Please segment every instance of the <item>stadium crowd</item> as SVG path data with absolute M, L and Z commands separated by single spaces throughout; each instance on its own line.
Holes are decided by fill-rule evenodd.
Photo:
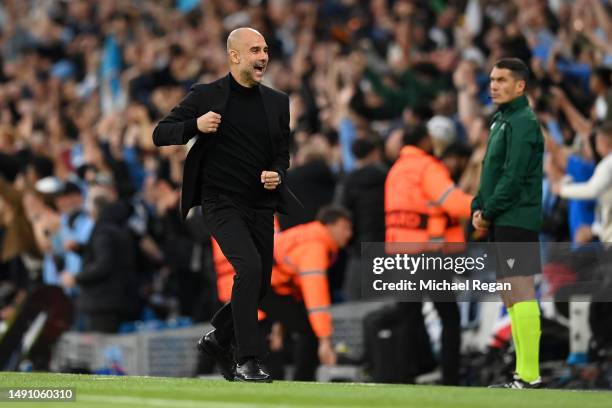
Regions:
M 318 1 L 260 0 L 119 0 L 98 2 L 91 0 L 4 0 L 0 5 L 0 318 L 9 323 L 27 297 L 40 284 L 59 286 L 75 305 L 75 318 L 67 324 L 76 329 L 116 333 L 122 322 L 187 316 L 196 321 L 208 321 L 217 304 L 217 288 L 210 239 L 197 219 L 184 225 L 179 215 L 180 184 L 187 146 L 154 147 L 151 135 L 157 121 L 182 99 L 192 84 L 213 81 L 227 73 L 225 40 L 232 28 L 250 26 L 264 34 L 271 54 L 264 83 L 290 95 L 291 167 L 286 181 L 305 205 L 305 212 L 278 218 L 281 229 L 313 221 L 318 210 L 329 203 L 342 204 L 353 213 L 354 237 L 327 274 L 333 302 L 360 299 L 359 255 L 361 242 L 384 242 L 384 185 L 387 171 L 398 157 L 406 133 L 423 126 L 433 140 L 435 154 L 447 167 L 458 186 L 468 194 L 476 193 L 492 114 L 495 110 L 488 93 L 488 74 L 497 59 L 517 56 L 531 67 L 528 97 L 542 124 L 546 139 L 543 241 L 584 243 L 612 241 L 612 190 L 610 156 L 612 149 L 612 92 L 612 4 L 605 0 L 322 0 Z M 612 345 L 608 307 L 603 303 L 591 328 L 601 347 Z M 578 271 L 545 267 L 545 273 L 566 277 Z M 586 182 L 599 173 L 587 192 L 566 181 Z M 469 241 L 482 239 L 468 224 L 464 229 Z

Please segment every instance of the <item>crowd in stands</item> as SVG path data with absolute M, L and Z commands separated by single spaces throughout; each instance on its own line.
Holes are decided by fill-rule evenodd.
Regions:
M 280 229 L 312 221 L 320 207 L 333 203 L 345 205 L 353 214 L 354 238 L 327 273 L 334 302 L 360 299 L 359 255 L 361 242 L 384 242 L 384 184 L 387 171 L 397 158 L 406 132 L 422 125 L 432 138 L 436 156 L 446 165 L 459 188 L 472 195 L 477 191 L 491 117 L 495 110 L 488 93 L 488 75 L 495 61 L 505 57 L 520 57 L 532 70 L 527 95 L 546 136 L 543 241 L 585 243 L 612 241 L 612 125 L 612 3 L 607 0 L 204 0 L 70 0 L 3 0 L 0 7 L 0 320 L 9 321 L 32 289 L 41 284 L 60 286 L 76 307 L 72 329 L 116 332 L 124 322 L 185 316 L 197 321 L 208 321 L 218 303 L 209 235 L 197 219 L 183 224 L 178 213 L 183 161 L 190 146 L 155 147 L 151 135 L 157 121 L 182 99 L 193 84 L 212 81 L 227 74 L 226 40 L 228 32 L 243 25 L 255 28 L 266 37 L 270 56 L 264 83 L 290 96 L 291 166 L 286 181 L 306 207 L 299 215 L 279 216 Z M 482 239 L 467 224 L 468 240 Z

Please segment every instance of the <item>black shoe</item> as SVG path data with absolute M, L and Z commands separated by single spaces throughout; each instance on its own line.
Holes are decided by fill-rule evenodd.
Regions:
M 200 352 L 208 354 L 217 364 L 221 373 L 226 380 L 233 381 L 235 376 L 235 365 L 232 354 L 231 347 L 225 347 L 220 344 L 215 337 L 215 329 L 201 336 L 197 344 L 197 347 Z
M 272 378 L 265 368 L 261 366 L 260 362 L 256 359 L 250 359 L 245 362 L 236 366 L 235 379 L 236 381 L 255 382 L 263 382 L 270 383 L 272 382 Z
M 513 380 L 507 383 L 491 385 L 487 388 L 498 388 L 519 389 L 535 389 L 544 388 L 544 385 L 540 377 L 535 380 L 531 382 L 527 382 L 515 376 Z

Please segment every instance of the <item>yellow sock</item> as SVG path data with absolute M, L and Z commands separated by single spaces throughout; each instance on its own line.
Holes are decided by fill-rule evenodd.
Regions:
M 516 334 L 520 348 L 518 355 L 517 373 L 522 380 L 527 382 L 531 382 L 535 380 L 540 376 L 539 369 L 539 350 L 541 331 L 540 312 L 538 304 L 536 300 L 531 300 L 517 303 L 513 305 L 515 321 L 513 324 L 513 332 L 515 325 L 518 330 Z
M 511 332 L 515 350 L 515 373 L 519 373 L 519 366 L 520 344 L 519 339 L 517 334 L 518 330 L 516 319 L 513 307 L 509 307 L 507 308 L 511 323 Z

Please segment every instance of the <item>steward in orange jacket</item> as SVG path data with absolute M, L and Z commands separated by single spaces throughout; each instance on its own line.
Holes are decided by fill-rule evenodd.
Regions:
M 447 168 L 431 154 L 433 147 L 428 131 L 423 125 L 407 130 L 404 136 L 404 146 L 400 152 L 400 157 L 390 170 L 385 185 L 385 206 L 387 251 L 408 253 L 435 252 L 448 248 L 449 252 L 456 252 L 456 248 L 442 246 L 446 242 L 465 242 L 463 227 L 458 222 L 458 218 L 470 219 L 472 196 L 463 192 L 455 186 Z M 441 353 L 442 381 L 444 385 L 457 385 L 459 381 L 460 352 L 460 318 L 456 302 L 439 302 L 434 300 L 434 305 L 441 319 L 443 328 Z M 419 323 L 415 319 L 422 319 L 422 302 L 408 302 L 403 305 L 406 327 L 416 327 Z M 406 338 L 407 361 L 418 361 L 418 346 L 410 343 L 414 339 Z M 394 248 L 389 243 L 411 243 Z M 409 370 L 408 376 L 415 376 L 419 373 L 415 370 Z M 428 278 L 433 279 L 440 278 L 434 274 Z
M 406 252 L 415 252 L 441 250 L 441 242 L 465 242 L 463 227 L 458 222 L 459 218 L 470 218 L 472 196 L 461 191 L 452 180 L 448 170 L 443 163 L 427 152 L 431 143 L 426 127 L 418 127 L 409 131 L 405 137 L 405 146 L 401 149 L 399 158 L 389 172 L 385 185 L 385 208 L 386 242 L 397 243 L 422 243 L 423 245 L 410 246 Z
M 219 301 L 225 304 L 231 300 L 231 294 L 235 272 L 233 267 L 224 255 L 215 239 L 211 237 L 211 241 L 213 260 L 217 278 L 217 293 Z
M 347 210 L 336 207 L 321 208 L 316 221 L 296 226 L 277 234 L 274 249 L 274 265 L 272 273 L 272 290 L 263 300 L 261 306 L 272 322 L 280 322 L 285 330 L 299 335 L 295 346 L 295 380 L 313 380 L 318 362 L 329 365 L 335 364 L 336 357 L 331 343 L 332 319 L 329 308 L 331 303 L 327 275 L 327 270 L 334 260 L 339 249 L 347 244 L 352 235 L 351 217 Z

